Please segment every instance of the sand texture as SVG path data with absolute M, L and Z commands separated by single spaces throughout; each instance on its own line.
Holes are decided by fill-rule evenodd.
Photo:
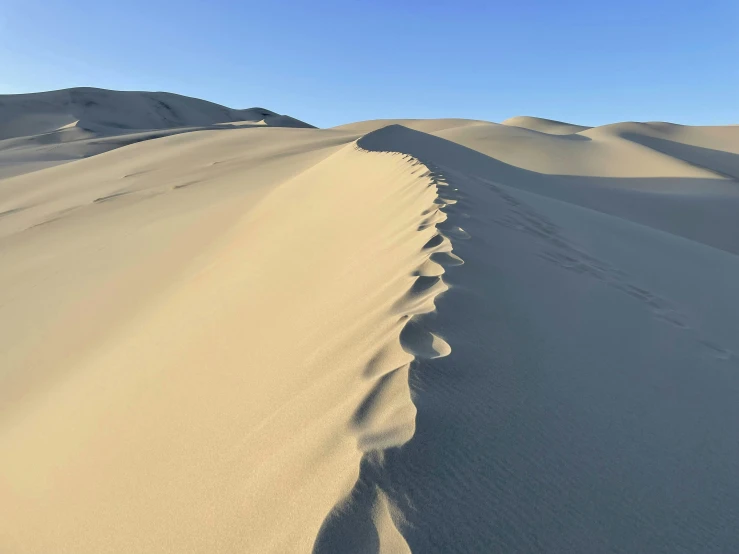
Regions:
M 76 90 L 0 97 L 0 550 L 3 554 L 314 553 L 724 554 L 739 549 L 739 445 L 734 424 L 739 415 L 739 126 L 692 127 L 666 123 L 620 123 L 593 128 L 531 117 L 515 117 L 500 124 L 469 120 L 375 120 L 321 130 L 265 109 L 236 110 L 172 94 Z

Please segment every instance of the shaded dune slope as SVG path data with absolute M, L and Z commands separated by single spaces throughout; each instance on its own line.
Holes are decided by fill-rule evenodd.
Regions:
M 739 388 L 739 343 L 730 331 L 738 323 L 731 283 L 739 270 L 736 256 L 680 237 L 588 209 L 582 203 L 555 199 L 556 190 L 533 195 L 527 177 L 493 160 L 484 162 L 458 147 L 401 127 L 390 127 L 363 139 L 364 148 L 405 152 L 434 167 L 458 198 L 445 211 L 464 223 L 469 240 L 456 242 L 454 250 L 466 264 L 444 277 L 451 291 L 438 299 L 434 328 L 452 346 L 451 356 L 413 364 L 410 377 L 417 414 L 415 436 L 404 445 L 385 453 L 382 474 L 375 478 L 398 513 L 401 533 L 412 552 L 669 552 L 682 551 L 723 552 L 738 538 L 731 525 L 739 499 L 731 485 L 739 476 L 731 461 L 738 453 L 722 420 L 736 409 L 732 399 Z
M 395 148 L 403 148 L 412 155 L 423 154 L 448 167 L 484 177 L 492 175 L 496 182 L 600 211 L 701 242 L 705 244 L 736 253 L 738 244 L 734 238 L 739 231 L 737 220 L 734 215 L 739 207 L 739 185 L 736 180 L 722 177 L 719 173 L 739 170 L 739 158 L 730 152 L 717 151 L 717 155 L 726 162 L 722 172 L 695 167 L 680 159 L 676 151 L 670 151 L 682 168 L 689 165 L 689 172 L 675 170 L 675 176 L 624 177 L 546 174 L 513 165 L 482 153 L 493 150 L 477 137 L 465 138 L 461 132 L 452 136 L 456 142 L 425 134 L 416 134 L 417 140 L 409 142 L 400 137 L 387 136 Z M 700 154 L 701 147 L 683 146 L 696 156 Z M 480 150 L 461 146 L 464 141 Z M 702 159 L 703 166 L 710 166 L 711 161 Z M 546 144 L 538 144 L 542 151 L 547 151 Z M 570 152 L 571 157 L 578 161 L 579 157 Z M 471 133 L 480 127 L 469 127 Z M 529 150 L 534 158 L 538 154 Z
M 285 126 L 289 119 L 279 119 L 285 117 L 263 108 L 236 110 L 207 101 L 164 92 L 119 91 L 89 88 L 76 88 L 39 93 L 10 95 L 0 95 L 0 140 L 4 139 L 49 133 L 73 126 L 86 130 L 103 132 L 169 129 L 179 127 L 202 127 L 221 123 L 248 122 L 269 124 L 273 119 Z M 294 126 L 310 127 L 305 123 L 294 120 Z
M 608 136 L 627 140 L 676 159 L 724 178 L 735 180 L 739 179 L 739 130 L 731 127 L 691 127 L 667 123 L 619 123 L 598 128 L 583 134 L 591 137 Z

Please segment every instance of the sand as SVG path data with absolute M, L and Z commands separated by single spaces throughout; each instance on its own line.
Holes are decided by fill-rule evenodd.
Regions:
M 739 128 L 627 122 L 593 128 L 534 118 L 514 118 L 501 124 L 467 120 L 377 120 L 318 130 L 270 112 L 258 121 L 191 99 L 176 108 L 181 122 L 152 117 L 147 93 L 102 93 L 98 113 L 70 110 L 60 92 L 44 105 L 0 111 L 5 176 L 0 181 L 0 550 L 9 553 L 402 553 L 619 553 L 732 552 L 739 543 L 739 445 L 732 424 L 739 414 L 739 301 L 735 289 L 739 273 Z M 127 129 L 61 141 L 77 121 L 117 121 Z M 79 159 L 64 157 L 91 142 L 114 140 Z M 44 136 L 69 149 L 51 162 Z M 1 110 L 15 99 L 0 97 Z
M 233 109 L 202 100 L 165 92 L 114 91 L 94 88 L 75 88 L 31 94 L 0 95 L 0 178 L 16 175 L 91 156 L 133 143 L 194 130 L 236 125 L 247 126 L 313 127 L 302 121 L 261 108 Z

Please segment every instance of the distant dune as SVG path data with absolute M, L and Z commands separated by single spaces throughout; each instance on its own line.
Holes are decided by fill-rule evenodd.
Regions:
M 514 118 L 501 124 L 474 120 L 375 120 L 319 130 L 260 108 L 239 111 L 176 95 L 77 89 L 0 98 L 0 248 L 0 553 L 337 553 L 716 554 L 736 551 L 739 510 L 739 442 L 732 422 L 739 420 L 739 180 L 739 126 L 704 127 L 628 122 L 592 128 L 535 118 Z
M 261 108 L 237 110 L 202 100 L 170 93 L 158 92 L 119 91 L 90 88 L 75 88 L 31 94 L 0 95 L 0 177 L 49 166 L 61 162 L 90 156 L 128 144 L 190 130 L 231 123 L 287 127 L 312 127 L 302 121 Z
M 519 127 L 528 129 L 544 133 L 556 135 L 565 135 L 577 133 L 589 129 L 590 127 L 575 125 L 563 122 L 541 118 L 525 116 L 517 116 L 506 120 L 501 123 L 504 125 Z

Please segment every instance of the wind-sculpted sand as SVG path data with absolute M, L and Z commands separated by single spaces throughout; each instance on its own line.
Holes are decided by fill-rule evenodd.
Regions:
M 731 422 L 739 416 L 738 260 L 739 128 L 626 123 L 594 128 L 532 118 L 514 118 L 502 124 L 462 120 L 383 120 L 321 130 L 248 125 L 179 131 L 41 170 L 12 170 L 0 186 L 0 551 L 12 553 L 194 552 L 315 553 L 619 553 L 732 552 L 739 543 L 735 522 L 739 515 L 739 447 Z

